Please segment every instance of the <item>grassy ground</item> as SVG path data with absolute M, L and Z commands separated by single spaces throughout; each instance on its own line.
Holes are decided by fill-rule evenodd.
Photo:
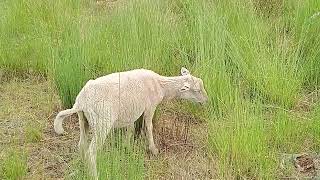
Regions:
M 46 134 L 45 129 L 49 124 L 48 120 L 52 114 L 54 109 L 57 105 L 57 96 L 52 96 L 52 91 L 50 90 L 48 82 L 42 78 L 30 77 L 31 79 L 22 80 L 20 79 L 14 79 L 7 82 L 2 82 L 0 86 L 1 92 L 1 112 L 0 117 L 1 127 L 1 159 L 4 164 L 1 164 L 1 179 L 19 179 L 25 176 L 31 178 L 39 178 L 47 169 L 47 162 L 43 160 L 51 153 L 45 153 L 46 149 L 45 144 Z
M 45 79 L 32 76 L 25 79 L 14 79 L 4 82 L 0 85 L 1 95 L 0 99 L 2 103 L 1 106 L 0 122 L 1 142 L 0 157 L 1 161 L 0 165 L 1 179 L 18 179 L 23 177 L 27 179 L 55 179 L 59 178 L 80 179 L 85 179 L 85 175 L 82 162 L 78 155 L 77 146 L 79 138 L 79 128 L 77 122 L 77 117 L 73 116 L 66 121 L 65 128 L 68 133 L 66 136 L 57 136 L 53 130 L 53 122 L 54 116 L 60 108 L 60 105 L 58 97 Z M 213 164 L 209 157 L 206 146 L 206 142 L 207 136 L 202 136 L 203 131 L 206 131 L 206 123 L 202 120 L 189 113 L 177 111 L 177 106 L 182 106 L 178 103 L 163 105 L 159 110 L 155 125 L 155 136 L 157 144 L 161 150 L 159 157 L 153 157 L 144 152 L 140 158 L 146 167 L 143 172 L 148 179 L 175 179 L 179 178 L 198 179 L 213 177 Z M 118 152 L 113 152 L 108 156 L 114 156 Z M 118 155 L 123 158 L 128 156 Z
M 52 117 L 58 109 L 70 107 L 73 103 L 74 99 L 86 80 L 116 71 L 121 71 L 141 67 L 153 70 L 164 75 L 177 75 L 182 65 L 188 67 L 193 74 L 203 79 L 211 101 L 204 109 L 187 103 L 176 103 L 163 106 L 158 113 L 157 141 L 163 151 L 157 159 L 146 157 L 141 161 L 145 153 L 144 145 L 138 145 L 132 154 L 130 148 L 117 145 L 101 157 L 101 161 L 111 162 L 105 157 L 115 157 L 114 163 L 100 163 L 101 170 L 114 178 L 124 178 L 135 172 L 139 172 L 138 178 L 178 178 L 215 177 L 219 179 L 274 179 L 297 176 L 294 170 L 284 169 L 280 167 L 281 155 L 305 152 L 319 152 L 319 130 L 320 42 L 320 17 L 319 12 L 320 4 L 318 0 L 301 1 L 297 0 L 245 0 L 233 1 L 225 0 L 205 1 L 178 0 L 170 1 L 136 0 L 105 2 L 82 0 L 37 1 L 1 0 L 0 5 L 0 46 L 0 60 L 1 100 L 1 135 L 10 137 L 5 139 L 2 153 L 3 161 L 1 170 L 5 177 L 13 177 L 12 166 L 17 166 L 17 174 L 23 176 L 32 174 L 29 167 L 38 167 L 38 163 L 24 164 L 29 162 L 30 150 L 22 148 L 30 144 L 51 155 L 45 162 L 55 159 L 64 165 L 57 167 L 46 164 L 47 169 L 33 168 L 45 172 L 60 172 L 70 166 L 68 173 L 71 178 L 85 175 L 84 168 L 77 162 L 76 149 L 77 127 L 71 122 L 66 129 L 74 129 L 69 137 L 56 137 L 52 131 Z M 179 122 L 176 129 L 161 122 Z M 128 174 L 119 173 L 127 164 Z M 36 74 L 28 81 L 20 80 L 28 78 L 29 74 Z M 31 81 L 35 86 L 31 88 L 26 88 Z M 18 80 L 5 82 L 13 77 Z M 192 119 L 196 124 L 189 122 L 188 118 Z M 31 89 L 40 88 L 41 92 Z M 192 170 L 191 165 L 198 165 Z M 182 149 L 187 150 L 185 155 Z

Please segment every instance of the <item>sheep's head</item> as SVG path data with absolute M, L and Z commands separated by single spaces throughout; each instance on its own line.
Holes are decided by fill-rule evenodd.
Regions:
M 182 67 L 181 70 L 181 74 L 184 78 L 183 79 L 183 84 L 181 88 L 179 89 L 180 95 L 181 98 L 184 99 L 190 100 L 194 102 L 197 102 L 202 104 L 208 101 L 208 98 L 207 93 L 204 87 L 204 85 L 202 79 L 192 76 L 188 70 L 186 68 Z

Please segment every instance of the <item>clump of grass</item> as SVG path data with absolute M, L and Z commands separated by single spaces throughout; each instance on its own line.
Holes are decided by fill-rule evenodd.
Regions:
M 10 150 L 7 154 L 7 155 L 1 164 L 2 166 L 1 170 L 2 178 L 7 179 L 22 179 L 27 173 L 27 159 L 25 153 L 18 151 L 14 150 Z
M 310 122 L 309 120 L 304 120 L 294 116 L 294 115 L 289 113 L 282 110 L 278 110 L 275 114 L 273 120 L 273 122 L 271 132 L 273 132 L 271 136 L 270 135 L 272 142 L 273 148 L 278 149 L 276 150 L 280 153 L 296 153 L 306 150 L 303 148 L 306 148 L 304 144 L 306 142 L 304 142 L 308 137 L 308 132 L 304 130 L 304 127 L 307 127 Z
M 35 142 L 39 142 L 41 140 L 43 131 L 42 132 L 42 128 L 38 125 L 34 125 L 33 123 L 30 123 L 26 125 L 25 130 L 25 136 L 26 142 L 35 143 Z
M 218 155 L 219 166 L 221 170 L 219 173 L 221 177 L 226 177 L 231 176 L 236 177 L 259 177 L 264 179 L 275 178 L 273 173 L 276 167 L 276 161 L 274 152 L 268 149 L 269 142 L 268 141 L 268 137 L 267 124 L 258 109 L 255 108 L 259 103 L 239 102 L 242 106 L 238 106 L 224 118 L 222 117 L 210 123 L 210 130 L 209 139 L 210 149 L 219 154 Z

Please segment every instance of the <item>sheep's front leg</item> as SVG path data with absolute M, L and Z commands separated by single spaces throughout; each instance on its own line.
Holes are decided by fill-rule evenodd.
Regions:
M 146 110 L 144 113 L 144 119 L 146 127 L 147 132 L 146 133 L 147 138 L 148 140 L 149 150 L 150 150 L 152 154 L 156 155 L 160 152 L 159 151 L 156 147 L 154 143 L 153 134 L 153 126 L 152 121 L 155 110 L 155 108 L 151 108 L 153 109 Z

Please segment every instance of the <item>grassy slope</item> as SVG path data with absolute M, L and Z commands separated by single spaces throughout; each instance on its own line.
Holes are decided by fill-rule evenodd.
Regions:
M 210 104 L 206 109 L 207 113 L 198 115 L 210 124 L 208 133 L 209 139 L 208 143 L 211 153 L 216 157 L 219 177 L 260 178 L 272 178 L 291 175 L 278 170 L 279 153 L 296 153 L 304 151 L 317 151 L 319 130 L 317 121 L 319 109 L 313 102 L 318 96 L 309 96 L 316 93 L 319 86 L 320 51 L 319 16 L 309 18 L 319 10 L 320 4 L 319 0 L 295 1 L 286 0 L 280 1 L 241 0 L 236 2 L 224 0 L 211 3 L 206 1 L 165 1 L 161 2 L 148 0 L 138 1 L 129 1 L 110 8 L 104 3 L 98 5 L 92 1 L 76 0 L 71 1 L 61 0 L 54 2 L 47 0 L 39 2 L 33 1 L 2 1 L 0 12 L 5 17 L 0 20 L 0 66 L 5 71 L 20 73 L 34 71 L 45 75 L 54 82 L 63 103 L 66 107 L 70 106 L 79 90 L 86 80 L 110 72 L 140 67 L 149 68 L 166 75 L 174 75 L 182 65 L 190 67 L 193 73 L 203 78 L 211 100 Z M 198 108 L 189 107 L 194 113 Z

